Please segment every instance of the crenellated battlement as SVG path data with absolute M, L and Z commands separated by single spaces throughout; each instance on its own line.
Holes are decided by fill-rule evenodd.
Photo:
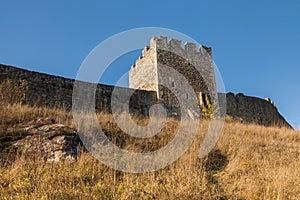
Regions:
M 196 46 L 196 44 L 195 43 L 187 42 L 184 43 L 184 47 L 183 49 L 182 42 L 182 41 L 172 38 L 168 41 L 166 36 L 158 36 L 160 37 L 153 36 L 150 42 L 150 47 L 157 49 L 159 49 L 172 52 L 177 54 L 180 55 L 186 56 L 189 55 L 194 55 L 196 54 L 201 55 L 203 56 L 208 54 L 208 55 L 212 56 L 212 52 L 210 47 L 208 47 L 201 45 L 197 51 Z
M 212 60 L 212 51 L 210 47 L 208 47 L 201 45 L 197 50 L 197 46 L 195 43 L 187 42 L 184 43 L 184 47 L 182 46 L 182 42 L 183 41 L 172 38 L 168 41 L 168 38 L 164 36 L 155 36 L 151 38 L 150 42 L 150 46 L 147 46 L 143 48 L 142 52 L 142 56 L 137 59 L 135 64 L 131 68 L 133 71 L 135 67 L 138 67 L 147 64 L 154 64 L 156 55 L 158 50 L 162 50 L 170 52 L 175 54 L 187 60 L 193 65 L 203 65 L 200 63 L 207 62 L 211 62 Z

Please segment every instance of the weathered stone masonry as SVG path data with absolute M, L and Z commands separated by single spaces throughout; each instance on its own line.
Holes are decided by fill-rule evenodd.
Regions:
M 179 106 L 174 96 L 170 91 L 170 89 L 174 89 L 187 98 L 189 94 L 185 94 L 188 89 L 177 80 L 181 80 L 180 76 L 184 76 L 184 77 L 192 87 L 197 96 L 201 98 L 201 93 L 210 94 L 216 99 L 216 87 L 213 64 L 211 54 L 211 49 L 201 45 L 198 52 L 196 49 L 196 44 L 186 42 L 183 50 L 182 46 L 182 42 L 173 38 L 168 42 L 166 37 L 161 36 L 159 37 L 153 37 L 150 42 L 150 47 L 145 47 L 142 52 L 142 55 L 131 68 L 129 72 L 129 87 L 131 88 L 147 90 L 156 92 L 159 99 L 170 105 Z M 168 70 L 166 67 L 174 69 L 177 73 L 170 75 Z M 163 82 L 165 86 L 161 86 Z
M 227 114 L 240 121 L 246 123 L 253 123 L 268 126 L 280 126 L 291 127 L 281 115 L 278 111 L 274 104 L 270 100 L 269 98 L 263 99 L 255 97 L 246 96 L 240 93 L 236 95 L 232 93 L 227 93 L 226 97 L 227 103 Z
M 28 83 L 28 90 L 26 96 L 26 103 L 30 105 L 45 106 L 53 108 L 61 108 L 69 111 L 72 107 L 72 97 L 73 85 L 75 80 L 31 71 L 18 68 L 12 66 L 0 65 L 0 82 L 6 79 L 9 79 L 13 81 L 24 80 Z M 157 102 L 156 93 L 147 91 L 139 90 L 134 91 L 133 89 L 123 88 L 117 88 L 121 93 L 122 91 L 127 92 L 130 90 L 134 92 L 130 100 L 130 111 L 135 114 L 148 114 L 149 108 L 151 105 Z M 111 112 L 110 102 L 111 103 L 110 99 L 115 86 L 102 85 L 98 83 L 96 93 L 96 110 L 99 112 Z

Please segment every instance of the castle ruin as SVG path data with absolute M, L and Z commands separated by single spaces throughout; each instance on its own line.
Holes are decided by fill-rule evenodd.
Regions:
M 150 107 L 159 102 L 167 106 L 176 107 L 180 106 L 176 98 L 171 90 L 176 90 L 188 100 L 190 98 L 186 93 L 186 88 L 181 86 L 182 83 L 175 81 L 181 77 L 171 76 L 166 72 L 164 66 L 168 66 L 184 76 L 187 80 L 189 84 L 196 93 L 200 105 L 204 104 L 210 101 L 215 102 L 218 98 L 219 94 L 217 93 L 211 48 L 200 46 L 199 51 L 196 50 L 196 45 L 192 43 L 187 43 L 182 48 L 182 42 L 173 38 L 168 42 L 166 37 L 159 36 L 151 39 L 149 47 L 145 47 L 142 52 L 142 57 L 138 58 L 134 66 L 132 66 L 129 72 L 129 86 L 132 88 L 124 88 L 118 87 L 119 93 L 132 93 L 129 104 L 130 112 L 137 115 L 144 115 L 148 116 Z M 30 105 L 62 108 L 60 109 L 71 110 L 72 106 L 72 93 L 75 80 L 31 71 L 10 66 L 0 64 L 0 83 L 8 78 L 13 81 L 24 80 L 28 83 L 28 90 L 26 94 L 26 103 Z M 280 126 L 291 127 L 278 111 L 274 103 L 269 99 L 264 99 L 237 94 L 229 93 L 226 96 L 227 109 L 225 113 L 234 119 L 244 123 L 254 123 L 267 126 Z M 112 112 L 111 107 L 111 99 L 115 86 L 97 84 L 97 88 L 95 96 L 95 109 L 99 112 Z

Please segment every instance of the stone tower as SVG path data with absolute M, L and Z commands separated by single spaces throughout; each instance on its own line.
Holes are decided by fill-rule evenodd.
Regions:
M 150 42 L 150 47 L 146 46 L 142 51 L 142 57 L 140 57 L 136 60 L 136 64 L 132 66 L 129 72 L 129 87 L 131 88 L 151 91 L 155 91 L 158 99 L 169 105 L 178 106 L 178 102 L 172 91 L 173 89 L 178 90 L 180 94 L 184 95 L 184 98 L 189 98 L 188 94 L 185 94 L 186 88 L 181 84 L 179 75 L 184 77 L 195 92 L 198 98 L 200 104 L 204 104 L 208 101 L 217 100 L 216 84 L 213 65 L 211 48 L 200 46 L 199 50 L 195 49 L 197 44 L 186 42 L 183 49 L 182 42 L 173 38 L 167 41 L 167 37 L 159 36 L 161 37 L 153 37 Z M 177 73 L 171 75 L 165 66 L 175 70 Z M 164 86 L 160 84 L 164 82 Z

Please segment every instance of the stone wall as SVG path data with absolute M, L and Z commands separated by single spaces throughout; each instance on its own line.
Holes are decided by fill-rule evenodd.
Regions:
M 30 105 L 44 106 L 54 108 L 61 108 L 67 110 L 71 110 L 72 106 L 72 99 L 73 85 L 75 80 L 31 71 L 18 68 L 12 66 L 0 65 L 0 82 L 6 79 L 9 79 L 13 81 L 24 80 L 28 83 L 28 90 L 26 96 L 26 103 Z M 130 111 L 138 115 L 141 114 L 148 114 L 149 107 L 153 104 L 157 102 L 156 93 L 140 90 L 136 90 L 125 88 L 118 87 L 117 89 L 119 93 L 125 92 L 126 93 L 133 93 L 133 94 L 130 100 Z M 113 86 L 98 84 L 95 96 L 96 96 L 96 111 L 100 112 L 111 112 L 111 96 L 115 87 Z
M 275 125 L 278 126 L 291 127 L 281 115 L 276 107 L 273 103 L 269 98 L 263 99 L 255 97 L 246 96 L 240 93 L 235 95 L 232 93 L 226 93 L 227 107 L 227 115 L 232 116 L 234 119 L 244 123 L 253 123 L 267 126 L 271 126 Z
M 0 82 L 6 79 L 15 80 L 24 80 L 28 83 L 29 87 L 26 97 L 28 104 L 33 105 L 52 107 L 60 108 L 70 110 L 72 106 L 72 93 L 74 81 L 75 80 L 26 70 L 10 66 L 2 65 L 0 63 Z M 240 94 L 235 95 L 231 93 L 226 94 L 227 104 L 227 114 L 240 121 L 246 123 L 255 123 L 267 126 L 276 125 L 290 127 L 290 126 L 280 114 L 272 102 L 268 99 L 262 99 L 254 97 L 251 97 Z M 157 97 L 155 92 L 150 91 L 136 90 L 131 98 L 130 105 L 130 109 L 131 113 L 138 114 L 147 115 L 150 107 L 157 102 Z M 111 112 L 110 103 L 111 94 L 114 88 L 115 87 L 99 84 L 96 94 L 96 111 Z M 118 88 L 119 92 L 128 93 L 133 92 L 133 89 L 123 88 Z

